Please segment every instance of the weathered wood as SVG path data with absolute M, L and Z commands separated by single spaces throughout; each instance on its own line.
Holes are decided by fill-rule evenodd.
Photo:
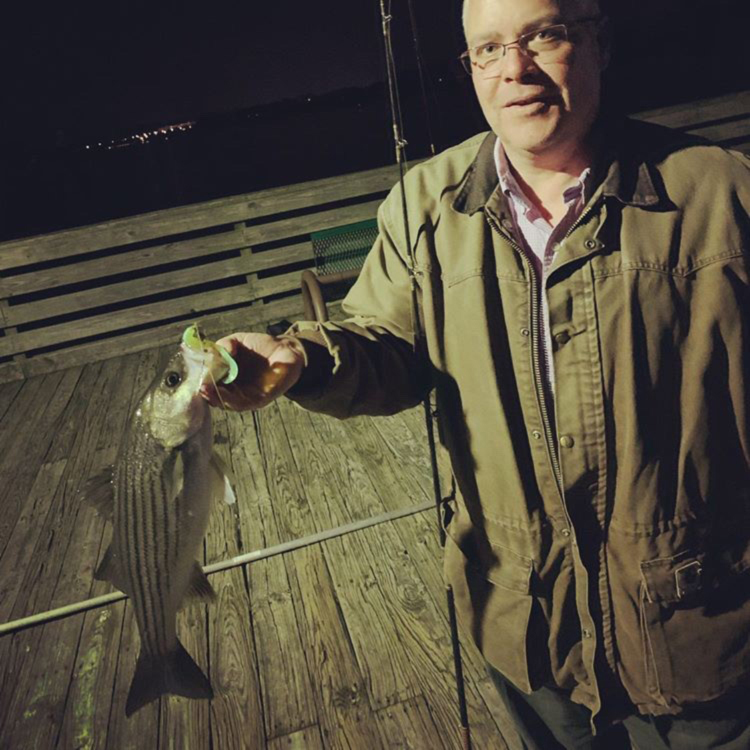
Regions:
M 246 287 L 236 286 L 224 289 L 181 297 L 173 300 L 152 303 L 91 318 L 50 326 L 0 339 L 0 355 L 35 349 L 81 339 L 100 334 L 189 315 L 199 316 L 202 311 L 250 302 Z
M 60 481 L 68 461 L 64 459 L 43 465 L 38 473 L 10 535 L 0 560 L 0 622 L 6 622 L 10 620 L 23 580 L 23 573 L 31 563 L 38 539 L 44 527 L 44 520 L 48 513 L 52 498 L 56 495 Z
M 382 746 L 402 750 L 423 750 L 428 747 L 434 750 L 446 747 L 442 738 L 439 734 L 431 714 L 423 696 L 418 697 L 380 710 L 376 714 L 382 739 Z
M 268 750 L 326 750 L 323 745 L 319 727 L 316 725 L 304 729 L 289 735 L 276 738 L 268 743 Z
M 159 747 L 177 750 L 202 750 L 210 745 L 210 702 L 205 700 L 195 700 L 179 696 L 169 695 L 158 700 L 161 705 L 159 728 Z M 207 618 L 207 605 L 202 603 L 190 603 L 177 614 L 177 637 L 205 675 L 209 673 Z
M 632 115 L 637 118 L 675 128 L 688 128 L 697 124 L 728 118 L 747 116 L 750 111 L 750 91 L 743 91 L 722 96 L 649 110 Z
M 0 424 L 1 424 L 9 408 L 25 384 L 21 381 L 8 382 L 10 383 L 0 385 Z
M 203 264 L 186 269 L 157 272 L 147 277 L 112 284 L 8 307 L 5 314 L 7 326 L 16 326 L 87 309 L 95 308 L 165 292 L 173 291 L 287 265 L 294 261 L 275 251 L 244 255 Z M 377 204 L 366 204 L 336 211 L 323 212 L 307 217 L 275 223 L 264 229 L 256 228 L 247 231 L 249 239 L 257 242 L 289 236 L 294 229 L 299 234 L 303 227 L 319 229 L 366 217 L 375 216 Z M 299 287 L 299 271 L 293 273 L 294 283 L 283 286 L 259 284 L 256 296 L 266 296 Z M 122 274 L 121 257 L 109 258 L 109 269 L 100 276 L 104 282 L 109 274 Z M 69 273 L 76 266 L 67 266 Z M 271 266 L 271 256 L 275 260 Z
M 0 268 L 9 269 L 71 255 L 81 255 L 99 250 L 158 239 L 167 236 L 257 219 L 262 217 L 362 196 L 381 194 L 389 190 L 397 179 L 397 167 L 389 166 L 368 171 L 260 191 L 111 221 L 92 226 L 60 231 L 50 234 L 10 241 L 0 245 Z
M 262 703 L 254 631 L 250 615 L 251 606 L 245 570 L 237 568 L 212 576 L 211 581 L 218 599 L 208 607 L 208 624 L 210 677 L 216 697 L 210 704 L 211 743 L 217 748 L 263 748 L 265 744 Z M 206 538 L 206 562 L 210 563 L 236 556 L 244 551 L 239 526 L 239 505 L 229 506 L 221 502 L 212 511 Z M 214 410 L 214 435 L 215 449 L 235 475 L 241 467 L 233 466 L 230 448 L 229 421 L 242 425 L 240 416 Z
M 319 547 L 310 547 L 294 551 L 290 556 L 293 565 L 292 576 L 295 602 L 300 610 L 308 669 L 315 676 L 314 685 L 315 697 L 324 747 L 333 749 L 376 748 L 380 745 L 375 718 L 370 710 L 364 677 L 357 664 L 345 623 L 338 609 L 336 592 L 323 553 Z
M 122 633 L 118 649 L 119 656 L 112 694 L 106 745 L 107 750 L 140 750 L 158 747 L 159 724 L 162 701 L 156 701 L 145 706 L 128 719 L 125 713 L 127 696 L 134 673 L 139 651 L 139 639 L 132 604 L 128 600 L 125 604 Z
M 20 295 L 108 277 L 112 275 L 131 272 L 175 262 L 205 257 L 239 248 L 244 245 L 244 233 L 235 231 L 230 231 L 196 238 L 182 240 L 126 252 L 120 252 L 113 256 L 93 259 L 80 259 L 76 263 L 0 278 L 0 297 L 11 299 Z
M 7 425 L 0 433 L 0 444 L 3 448 L 0 470 L 4 482 L 0 486 L 0 505 L 3 509 L 0 519 L 0 558 L 4 555 L 7 542 L 26 501 L 29 492 L 34 483 L 43 460 L 54 462 L 62 455 L 52 455 L 50 448 L 56 436 L 55 429 L 61 416 L 69 411 L 71 396 L 80 378 L 80 370 L 71 370 L 64 373 L 56 373 L 40 379 L 23 390 L 14 403 L 8 415 Z M 52 390 L 45 393 L 45 388 Z M 36 518 L 37 523 L 42 519 Z
M 280 556 L 256 562 L 247 567 L 250 610 L 257 655 L 267 739 L 288 734 L 315 722 L 310 676 L 305 666 L 305 657 L 284 560 Z M 276 544 L 282 540 L 275 512 L 286 505 L 297 490 L 292 488 L 288 476 L 288 447 L 285 443 L 283 425 L 270 414 L 263 422 L 269 426 L 262 438 L 259 415 L 248 412 L 239 418 L 227 420 L 228 442 L 232 447 L 232 466 L 235 474 L 238 509 L 240 513 L 240 538 L 246 551 Z
M 125 607 L 125 602 L 118 602 L 111 606 L 86 613 L 75 664 L 57 742 L 59 748 L 79 748 L 83 750 L 102 750 L 106 747 L 108 734 L 110 730 L 110 716 L 113 709 L 112 698 L 119 655 Z M 94 592 L 104 589 L 95 585 Z M 122 705 L 117 709 L 122 712 Z
M 138 352 L 162 345 L 178 344 L 183 331 L 192 320 L 187 319 L 100 341 L 83 344 L 67 349 L 42 355 L 37 355 L 27 361 L 25 368 L 29 378 L 52 371 L 107 359 L 127 353 Z M 296 318 L 302 309 L 301 296 L 252 307 L 247 307 L 213 315 L 196 315 L 193 319 L 199 322 L 206 335 L 215 338 L 235 330 L 254 330 L 266 323 L 287 317 Z
M 385 596 L 356 533 L 325 542 L 324 548 L 340 605 L 361 671 L 367 676 L 368 695 L 374 710 L 415 696 L 414 686 L 408 682 L 408 658 L 389 618 Z M 353 464 L 346 465 L 335 458 L 334 446 L 329 440 L 324 444 L 308 439 L 298 431 L 290 429 L 289 436 L 296 435 L 302 438 L 294 445 L 293 458 L 301 483 L 310 499 L 309 506 L 319 528 L 328 528 L 351 520 L 360 513 L 365 495 L 371 498 L 382 511 L 366 472 L 355 474 L 354 486 L 350 483 Z M 328 456 L 329 471 L 322 481 L 315 470 L 321 454 Z

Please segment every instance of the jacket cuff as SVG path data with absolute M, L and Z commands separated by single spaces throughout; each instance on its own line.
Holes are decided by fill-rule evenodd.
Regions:
M 319 323 L 302 322 L 293 324 L 279 339 L 292 339 L 301 345 L 305 359 L 305 365 L 300 378 L 285 394 L 293 400 L 302 399 L 306 400 L 315 399 L 321 396 L 332 377 L 340 367 L 339 347 L 333 343 L 324 328 Z

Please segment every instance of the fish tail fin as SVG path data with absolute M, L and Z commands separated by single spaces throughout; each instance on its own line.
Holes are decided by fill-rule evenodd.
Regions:
M 179 641 L 177 641 L 177 648 L 164 660 L 153 660 L 141 651 L 126 703 L 126 716 L 130 716 L 139 709 L 166 694 L 172 694 L 192 698 L 212 699 L 214 695 L 208 679 Z

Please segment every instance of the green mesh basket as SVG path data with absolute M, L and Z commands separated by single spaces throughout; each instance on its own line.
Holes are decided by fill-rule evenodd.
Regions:
M 334 228 L 311 233 L 311 239 L 315 255 L 316 269 L 319 275 L 331 274 L 360 269 L 368 252 L 372 246 L 378 234 L 376 218 Z

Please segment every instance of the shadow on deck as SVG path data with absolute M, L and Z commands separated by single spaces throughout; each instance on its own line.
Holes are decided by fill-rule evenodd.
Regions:
M 420 410 L 386 418 L 341 421 L 308 413 L 284 399 L 262 412 L 241 415 L 215 412 L 215 441 L 236 475 L 237 505 L 214 507 L 205 543 L 205 564 L 301 539 L 298 548 L 211 575 L 219 600 L 187 607 L 178 617 L 178 635 L 211 679 L 217 696 L 212 703 L 169 697 L 125 719 L 124 705 L 139 646 L 131 606 L 123 601 L 0 637 L 0 748 L 364 748 L 460 748 L 451 652 L 428 457 Z M 93 572 L 111 536 L 111 528 L 76 497 L 82 482 L 114 459 L 129 410 L 154 375 L 160 352 L 153 349 L 0 386 L 0 508 L 0 623 L 110 592 L 110 585 L 93 580 Z M 475 748 L 514 747 L 513 734 L 469 637 L 463 639 L 468 700 Z M 309 536 L 360 521 L 372 524 L 357 531 L 346 530 L 325 541 L 306 540 Z

